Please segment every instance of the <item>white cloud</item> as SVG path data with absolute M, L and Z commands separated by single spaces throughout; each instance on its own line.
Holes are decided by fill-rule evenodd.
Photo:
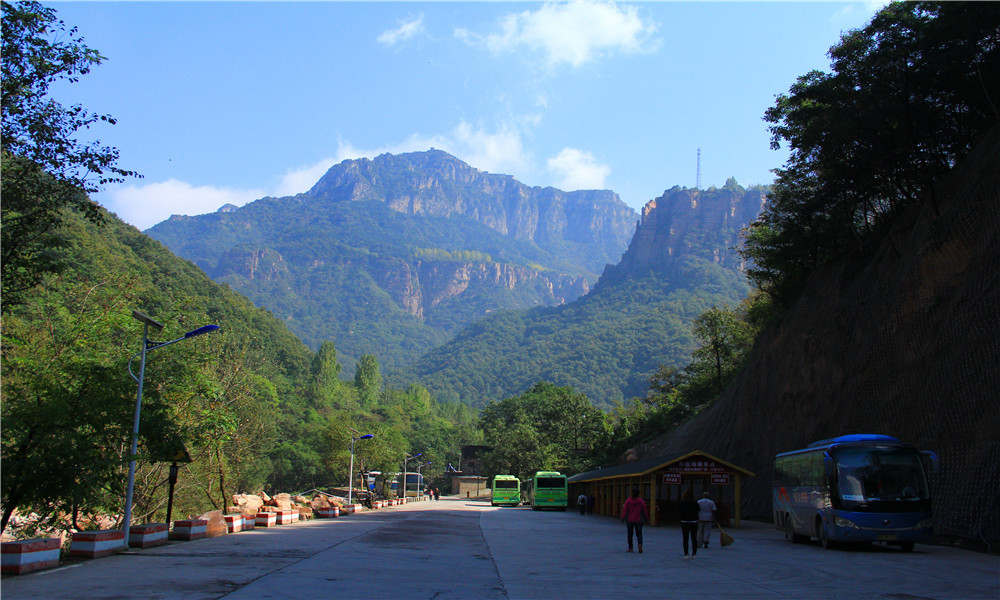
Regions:
M 889 4 L 891 0 L 866 0 L 859 4 L 846 4 L 839 9 L 831 18 L 831 22 L 837 24 L 852 24 L 850 28 L 863 27 L 877 13 Z M 861 24 L 856 24 L 861 18 L 865 22 Z
M 120 218 L 143 231 L 175 214 L 192 215 L 213 212 L 225 204 L 233 204 L 239 206 L 266 195 L 263 190 L 241 190 L 208 186 L 193 186 L 188 183 L 174 179 L 170 179 L 166 181 L 141 185 L 132 185 L 109 188 L 101 195 L 101 203 Z
M 554 173 L 560 178 L 557 187 L 564 190 L 605 189 L 605 180 L 612 170 L 606 165 L 600 164 L 591 153 L 572 148 L 565 148 L 556 156 L 547 160 L 549 170 Z
M 466 122 L 462 121 L 448 133 L 430 136 L 415 134 L 398 144 L 372 149 L 362 149 L 354 147 L 349 143 L 341 142 L 337 154 L 337 161 L 355 158 L 372 158 L 383 153 L 398 154 L 408 152 L 423 151 L 434 148 L 448 152 L 478 169 L 495 173 L 518 175 L 529 171 L 530 161 L 522 142 L 520 129 L 512 125 L 502 125 L 495 131 L 490 131 L 482 127 L 476 127 Z
M 618 52 L 627 54 L 654 51 L 658 43 L 652 38 L 658 26 L 655 22 L 641 18 L 635 6 L 619 6 L 613 2 L 547 3 L 536 11 L 526 11 L 505 16 L 500 23 L 501 32 L 482 36 L 464 29 L 455 29 L 455 36 L 471 44 L 483 44 L 496 55 L 525 49 L 543 55 L 543 62 L 550 67 L 566 64 L 577 67 L 611 53 Z
M 423 14 L 420 14 L 418 17 L 406 22 L 402 22 L 398 28 L 385 31 L 377 38 L 377 41 L 391 47 L 396 44 L 407 40 L 424 31 L 423 22 Z
M 341 161 L 333 157 L 328 157 L 309 165 L 301 166 L 287 171 L 282 177 L 276 191 L 273 195 L 280 197 L 294 195 L 308 191 L 332 166 Z

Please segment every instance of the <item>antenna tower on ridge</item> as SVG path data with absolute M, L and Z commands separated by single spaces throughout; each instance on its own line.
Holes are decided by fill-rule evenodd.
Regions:
M 696 182 L 696 189 L 701 189 L 701 177 L 700 162 L 701 150 L 699 147 L 697 150 L 697 159 Z

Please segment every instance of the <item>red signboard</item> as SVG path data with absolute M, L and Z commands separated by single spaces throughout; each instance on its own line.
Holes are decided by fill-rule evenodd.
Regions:
M 718 485 L 727 485 L 730 483 L 729 478 L 729 473 L 728 472 L 724 473 L 711 473 L 711 484 Z
M 725 467 L 712 460 L 701 458 L 689 458 L 672 465 L 667 469 L 671 472 L 682 473 L 728 473 L 729 470 Z
M 662 484 L 672 484 L 677 485 L 681 484 L 681 473 L 664 473 L 662 479 Z

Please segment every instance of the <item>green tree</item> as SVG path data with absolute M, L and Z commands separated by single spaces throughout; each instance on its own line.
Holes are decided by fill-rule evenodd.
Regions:
M 481 412 L 480 423 L 486 442 L 493 449 L 483 459 L 490 475 L 499 473 L 491 469 L 517 468 L 522 470 L 506 472 L 524 477 L 542 468 L 578 472 L 590 467 L 590 452 L 605 434 L 605 414 L 591 404 L 585 395 L 574 392 L 571 387 L 559 387 L 547 382 L 539 382 L 523 394 L 500 401 L 491 401 Z
M 362 406 L 368 409 L 374 407 L 382 388 L 382 377 L 377 357 L 372 354 L 365 354 L 360 357 L 356 366 L 354 378 L 354 383 L 360 395 Z
M 5 312 L 23 300 L 25 292 L 37 285 L 44 273 L 57 271 L 62 265 L 48 252 L 63 242 L 58 232 L 66 207 L 78 210 L 95 223 L 104 221 L 100 208 L 86 196 L 105 185 L 138 174 L 117 167 L 118 151 L 113 148 L 79 141 L 80 132 L 100 122 L 115 124 L 112 117 L 89 112 L 79 105 L 65 107 L 49 97 L 49 86 L 58 81 L 74 82 L 105 59 L 98 52 L 86 46 L 75 28 L 68 29 L 55 15 L 55 11 L 36 2 L 2 3 L 2 63 L 0 139 L 3 188 L 0 237 L 1 282 Z
M 46 515 L 83 506 L 93 511 L 119 512 L 135 397 L 135 385 L 125 376 L 127 359 L 134 354 L 136 324 L 126 309 L 135 300 L 122 290 L 131 288 L 115 274 L 101 281 L 58 280 L 42 287 L 13 314 L 3 319 L 4 399 L 2 406 L 3 477 L 0 483 L 3 511 L 0 529 L 5 528 L 14 509 L 30 507 Z M 140 438 L 139 461 L 144 465 L 163 448 L 164 442 L 180 436 L 166 395 L 192 379 L 199 360 L 180 351 L 154 355 L 147 365 L 147 377 L 154 381 L 172 380 L 171 391 L 152 384 L 145 389 Z
M 1000 38 L 1000 12 L 987 2 L 894 2 L 879 12 L 865 28 L 847 32 L 831 50 L 832 73 L 813 71 L 802 76 L 766 113 L 774 149 L 786 142 L 791 151 L 786 165 L 780 169 L 764 212 L 744 236 L 743 255 L 750 263 L 747 276 L 782 307 L 795 301 L 809 274 L 818 266 L 847 252 L 864 252 L 869 240 L 890 238 L 890 226 L 902 208 L 925 202 L 935 207 L 934 185 L 1000 118 L 996 103 L 1000 93 Z
M 687 370 L 696 378 L 704 376 L 714 384 L 710 387 L 716 394 L 722 391 L 732 375 L 741 367 L 744 359 L 752 344 L 754 337 L 754 331 L 736 312 L 725 307 L 713 307 L 700 315 L 693 324 L 693 332 L 701 346 L 692 353 L 693 361 Z
M 314 404 L 318 410 L 325 411 L 357 408 L 356 398 L 349 389 L 349 385 L 339 379 L 342 368 L 338 358 L 334 343 L 329 341 L 324 341 L 320 346 L 311 363 L 310 372 L 311 379 L 310 388 Z

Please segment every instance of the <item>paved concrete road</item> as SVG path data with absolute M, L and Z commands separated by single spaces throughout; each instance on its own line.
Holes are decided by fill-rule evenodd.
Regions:
M 444 499 L 327 520 L 318 520 L 193 542 L 177 543 L 107 558 L 73 563 L 66 567 L 2 580 L 0 592 L 5 600 L 28 598 L 119 599 L 267 599 L 271 598 L 446 599 L 747 598 L 987 599 L 1000 599 L 1000 558 L 948 548 L 918 545 L 912 554 L 881 547 L 827 551 L 814 544 L 792 545 L 768 525 L 751 523 L 732 531 L 738 542 L 724 550 L 715 544 L 692 561 L 681 559 L 679 527 L 645 528 L 645 554 L 625 553 L 625 527 L 613 519 L 566 512 L 534 512 L 527 508 L 493 508 L 486 503 L 457 499 Z

